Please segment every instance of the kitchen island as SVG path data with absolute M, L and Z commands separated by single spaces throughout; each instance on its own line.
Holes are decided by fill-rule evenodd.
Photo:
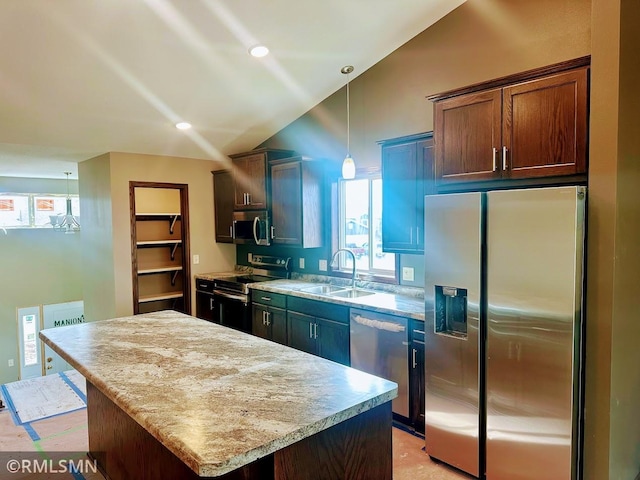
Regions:
M 110 479 L 135 478 L 312 479 L 388 479 L 392 477 L 391 454 L 391 400 L 398 394 L 395 383 L 256 337 L 173 311 L 164 311 L 40 331 L 41 338 L 87 379 L 89 451 Z

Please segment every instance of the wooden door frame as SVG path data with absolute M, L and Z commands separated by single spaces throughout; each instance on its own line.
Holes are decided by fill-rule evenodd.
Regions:
M 137 270 L 136 221 L 135 188 L 154 188 L 177 189 L 180 191 L 181 237 L 182 241 L 183 267 L 183 301 L 184 313 L 190 315 L 192 302 L 191 295 L 190 254 L 189 204 L 188 199 L 188 184 L 134 181 L 129 181 L 130 217 L 133 289 L 133 308 L 134 314 L 139 314 Z

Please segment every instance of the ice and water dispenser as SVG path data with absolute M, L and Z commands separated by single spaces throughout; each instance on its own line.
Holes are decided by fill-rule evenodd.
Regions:
M 455 287 L 435 285 L 435 333 L 453 336 L 463 338 L 467 338 L 467 289 Z

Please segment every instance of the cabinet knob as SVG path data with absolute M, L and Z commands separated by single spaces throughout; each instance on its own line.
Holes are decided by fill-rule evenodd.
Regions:
M 49 357 L 45 360 L 49 363 L 50 361 L 51 363 L 53 359 L 51 358 L 53 357 Z

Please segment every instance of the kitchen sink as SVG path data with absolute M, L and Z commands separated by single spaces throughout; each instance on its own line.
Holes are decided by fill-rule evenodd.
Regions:
M 317 294 L 332 295 L 336 293 L 344 291 L 346 287 L 333 285 L 323 284 L 324 285 L 319 285 L 303 288 L 299 290 L 303 292 Z
M 376 292 L 364 290 L 356 289 L 342 289 L 344 290 L 335 291 L 329 294 L 330 296 L 337 297 L 351 298 L 355 298 L 372 295 L 376 293 Z

